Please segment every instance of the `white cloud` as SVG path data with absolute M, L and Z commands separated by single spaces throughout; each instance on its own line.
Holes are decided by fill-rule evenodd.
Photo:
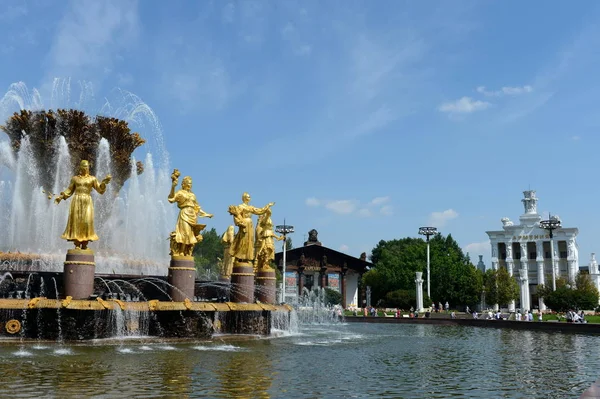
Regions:
M 390 201 L 390 197 L 388 196 L 383 196 L 381 197 L 377 197 L 373 198 L 370 202 L 370 204 L 377 206 L 377 205 L 381 205 Z
M 448 209 L 441 212 L 432 212 L 429 218 L 429 224 L 435 227 L 440 228 L 445 226 L 449 221 L 455 219 L 460 215 L 453 209 Z
M 325 205 L 326 208 L 336 213 L 341 214 L 349 214 L 354 212 L 357 208 L 357 201 L 353 200 L 334 200 L 332 201 L 328 201 Z
M 363 208 L 358 211 L 358 215 L 362 217 L 370 217 L 372 215 L 371 210 L 370 210 L 366 208 Z
M 578 141 L 582 138 L 580 136 L 576 135 L 575 135 L 570 138 L 574 141 Z
M 476 242 L 468 244 L 463 248 L 464 252 L 468 252 L 470 256 L 472 262 L 477 263 L 478 259 L 478 255 L 484 255 L 485 258 L 490 254 L 491 250 L 491 245 L 489 241 L 484 241 L 482 242 Z
M 345 244 L 341 244 L 343 245 L 340 245 L 339 250 L 341 252 L 347 253 L 348 249 L 349 251 L 349 246 Z
M 69 8 L 64 17 L 60 22 L 48 56 L 54 69 L 49 70 L 50 75 L 76 75 L 84 70 L 86 74 L 90 75 L 90 69 L 95 69 L 99 71 L 109 70 L 121 51 L 129 45 L 136 39 L 139 30 L 138 11 L 137 1 L 115 0 L 93 2 L 72 1 Z
M 513 96 L 525 94 L 533 92 L 533 87 L 529 85 L 522 86 L 507 86 L 503 87 L 499 90 L 494 91 L 490 91 L 486 90 L 485 86 L 480 86 L 476 88 L 476 91 L 487 96 L 494 97 L 505 96 L 503 95 Z
M 389 205 L 387 205 L 380 208 L 380 213 L 387 216 L 391 216 L 393 213 L 393 207 Z
M 321 203 L 317 198 L 313 197 L 310 197 L 305 200 L 305 204 L 308 206 L 316 207 L 320 205 Z
M 318 207 L 323 206 L 324 208 L 341 215 L 348 215 L 353 214 L 362 217 L 371 217 L 378 213 L 382 215 L 388 216 L 393 214 L 393 207 L 387 203 L 391 201 L 391 196 L 382 196 L 378 197 L 374 197 L 371 201 L 363 202 L 353 199 L 343 199 L 339 200 L 321 199 L 314 197 L 309 197 L 305 199 L 305 206 Z
M 491 103 L 479 100 L 475 100 L 466 96 L 452 102 L 448 102 L 444 103 L 439 106 L 439 111 L 452 114 L 459 113 L 470 113 L 487 109 L 491 104 Z

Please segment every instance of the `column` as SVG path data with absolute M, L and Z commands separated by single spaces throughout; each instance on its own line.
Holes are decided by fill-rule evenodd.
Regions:
M 299 266 L 298 267 L 298 295 L 299 299 L 302 295 L 302 292 L 304 287 L 303 274 L 305 267 L 306 266 L 301 265 Z
M 589 265 L 589 272 L 592 279 L 592 281 L 596 288 L 600 291 L 600 276 L 598 268 L 598 263 L 595 256 L 595 253 L 591 253 L 591 259 Z M 600 297 L 599 299 L 599 305 L 600 303 Z
M 527 243 L 521 243 L 521 256 L 520 260 L 521 264 L 521 268 L 519 272 L 522 283 L 521 286 L 521 307 L 522 311 L 526 310 L 530 310 L 530 297 L 528 281 L 528 262 Z
M 346 277 L 348 269 L 346 262 L 345 261 L 341 270 L 341 283 L 342 301 L 342 305 L 343 309 L 346 309 L 347 305 L 347 280 L 346 282 L 347 277 Z
M 498 268 L 498 243 L 496 242 L 492 242 L 491 245 L 492 249 L 491 264 L 492 270 L 497 270 Z
M 506 265 L 508 273 L 511 277 L 513 276 L 514 264 L 513 258 L 512 255 L 512 243 L 510 242 L 506 244 L 507 252 Z M 510 313 L 515 311 L 515 301 L 511 300 L 508 305 L 508 309 Z
M 536 258 L 537 270 L 537 286 L 545 285 L 545 277 L 544 262 L 543 241 L 536 241 L 536 250 L 537 254 Z M 539 302 L 538 305 L 541 312 L 545 311 L 546 307 L 542 297 L 537 298 Z
M 422 272 L 416 272 L 416 277 L 415 281 L 416 285 L 416 297 L 417 301 L 416 308 L 420 314 L 424 311 L 423 304 L 423 285 Z
M 575 238 L 570 238 L 567 242 L 568 256 L 567 254 L 568 274 L 568 279 L 572 285 L 575 283 L 576 274 L 577 272 L 576 267 L 577 259 L 575 253 Z
M 326 287 L 326 281 L 327 271 L 327 267 L 323 266 L 321 266 L 319 276 L 320 281 L 319 282 L 319 286 L 323 289 L 327 288 Z
M 530 305 L 529 290 L 528 273 L 526 269 L 520 269 L 519 273 L 520 273 L 519 281 L 520 283 L 520 289 L 521 311 L 524 312 L 527 310 L 531 310 Z

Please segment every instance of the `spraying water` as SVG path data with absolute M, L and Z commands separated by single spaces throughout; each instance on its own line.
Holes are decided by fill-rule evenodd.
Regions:
M 114 90 L 100 107 L 95 107 L 93 89 L 90 83 L 80 83 L 80 96 L 73 96 L 70 79 L 55 79 L 49 102 L 50 108 L 61 107 L 81 109 L 91 116 L 97 114 L 121 119 L 127 122 L 132 130 L 140 130 L 148 142 L 134 153 L 131 175 L 128 181 L 118 193 L 110 183 L 104 196 L 92 193 L 96 217 L 96 231 L 101 240 L 90 245 L 96 253 L 96 272 L 103 274 L 165 275 L 169 251 L 167 237 L 176 218 L 175 210 L 167 205 L 166 197 L 170 187 L 168 154 L 165 149 L 160 123 L 151 108 L 134 94 L 121 90 Z M 51 192 L 42 192 L 42 167 L 34 155 L 33 144 L 25 135 L 15 156 L 5 136 L 0 136 L 0 224 L 9 228 L 0 229 L 0 251 L 35 254 L 42 271 L 61 272 L 65 250 L 73 246 L 60 238 L 66 225 L 69 203 L 57 205 L 52 201 L 53 197 L 67 188 L 74 171 L 69 146 L 62 134 L 53 142 L 55 158 L 51 163 L 54 179 Z M 0 124 L 13 113 L 22 110 L 38 111 L 45 107 L 38 89 L 29 90 L 23 82 L 11 85 L 0 101 Z M 96 149 L 96 174 L 99 179 L 115 171 L 108 140 L 102 138 Z M 138 176 L 135 157 L 143 159 L 145 164 L 143 173 Z

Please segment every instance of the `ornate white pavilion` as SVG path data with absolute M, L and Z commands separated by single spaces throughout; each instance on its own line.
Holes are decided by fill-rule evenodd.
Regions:
M 548 230 L 543 229 L 540 225 L 542 217 L 537 211 L 537 205 L 538 199 L 534 190 L 523 191 L 524 197 L 521 201 L 524 207 L 524 212 L 519 218 L 519 224 L 515 224 L 508 217 L 501 218 L 502 230 L 487 231 L 491 244 L 492 252 L 491 263 L 494 270 L 504 266 L 510 275 L 516 277 L 520 287 L 520 308 L 524 310 L 530 310 L 538 306 L 543 312 L 546 308 L 543 302 L 536 294 L 537 284 L 547 285 L 552 283 L 552 258 L 554 262 L 554 273 L 556 277 L 566 277 L 573 282 L 579 269 L 579 259 L 577 242 L 578 228 L 560 227 L 553 231 L 553 239 L 554 256 L 551 258 L 551 238 Z M 514 300 L 509 306 L 510 312 L 515 310 Z M 551 220 L 560 221 L 558 215 L 553 215 Z

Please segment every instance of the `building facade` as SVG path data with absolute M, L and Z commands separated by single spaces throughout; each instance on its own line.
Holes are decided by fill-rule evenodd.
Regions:
M 302 247 L 291 249 L 286 252 L 285 283 L 285 294 L 286 300 L 291 300 L 317 287 L 329 288 L 339 292 L 342 297 L 342 306 L 346 308 L 352 306 L 360 307 L 365 297 L 359 287 L 362 276 L 373 264 L 367 261 L 364 253 L 358 258 L 340 252 L 326 247 L 318 240 L 318 232 L 314 229 L 309 232 L 309 237 Z M 283 252 L 275 254 L 275 261 L 279 269 L 283 272 Z
M 510 275 L 515 277 L 519 283 L 520 289 L 520 296 L 519 307 L 524 310 L 538 308 L 545 311 L 545 306 L 541 298 L 536 295 L 536 286 L 552 284 L 552 261 L 554 261 L 554 274 L 556 278 L 561 277 L 567 278 L 573 282 L 579 269 L 579 259 L 577 242 L 578 228 L 561 227 L 553 231 L 553 243 L 554 253 L 551 257 L 551 239 L 548 231 L 540 227 L 541 216 L 537 210 L 538 199 L 534 190 L 523 191 L 524 197 L 521 201 L 524 207 L 524 212 L 519 218 L 519 224 L 515 224 L 508 218 L 501 218 L 502 230 L 486 231 L 490 240 L 492 253 L 491 260 L 492 269 L 496 270 L 500 267 L 505 267 Z M 509 310 L 514 311 L 516 303 L 509 304 Z M 552 219 L 560 220 L 555 214 Z

